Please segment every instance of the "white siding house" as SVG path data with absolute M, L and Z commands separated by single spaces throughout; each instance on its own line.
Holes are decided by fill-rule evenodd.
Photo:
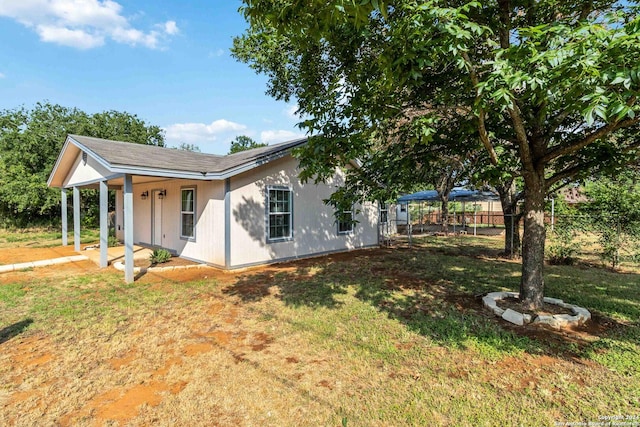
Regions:
M 182 257 L 226 269 L 232 269 L 339 251 L 375 246 L 379 243 L 378 205 L 370 203 L 354 207 L 356 224 L 336 223 L 333 208 L 322 203 L 343 181 L 344 174 L 338 168 L 332 181 L 325 184 L 301 183 L 297 163 L 290 153 L 291 149 L 307 142 L 302 139 L 225 156 L 189 152 L 69 134 L 48 182 L 48 186 L 62 188 L 63 210 L 66 210 L 66 190 L 73 189 L 74 201 L 80 188 L 101 188 L 101 249 L 106 267 L 106 240 L 107 189 L 116 191 L 116 237 L 125 242 L 125 267 L 131 266 L 133 244 L 165 248 Z M 74 233 L 79 227 L 78 202 L 74 206 Z M 133 281 L 133 271 L 127 267 L 125 274 L 127 281 Z M 66 238 L 66 225 L 63 221 L 63 234 Z

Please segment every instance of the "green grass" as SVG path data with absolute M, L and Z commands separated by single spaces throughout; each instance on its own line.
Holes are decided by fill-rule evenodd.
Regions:
M 249 371 L 258 376 L 250 381 L 282 380 L 282 394 L 296 384 L 304 397 L 323 407 L 319 425 L 378 425 L 554 425 L 566 422 L 598 422 L 599 416 L 640 414 L 640 273 L 616 273 L 603 268 L 576 266 L 547 266 L 545 294 L 587 307 L 604 327 L 590 333 L 590 338 L 547 330 L 517 330 L 482 310 L 478 295 L 495 290 L 518 290 L 520 264 L 495 258 L 501 247 L 500 239 L 465 237 L 414 239 L 414 247 L 360 251 L 353 255 L 317 258 L 240 275 L 232 284 L 222 286 L 209 278 L 185 283 L 123 283 L 121 273 L 106 272 L 33 280 L 29 278 L 0 287 L 0 340 L 12 335 L 38 331 L 70 343 L 80 336 L 90 335 L 97 344 L 118 335 L 122 339 L 153 318 L 170 330 L 174 325 L 199 325 L 211 316 L 204 308 L 220 301 L 244 311 L 237 321 L 246 329 L 265 331 L 275 342 L 268 352 L 251 354 L 245 349 L 232 354 L 250 362 L 245 368 L 236 361 L 223 369 L 237 369 L 238 380 Z M 295 374 L 325 375 L 336 390 L 315 387 L 296 380 Z M 303 365 L 283 361 L 275 355 L 295 356 L 302 361 L 321 359 L 304 372 Z M 229 330 L 237 325 L 216 319 L 213 327 Z
M 25 229 L 17 231 L 15 230 L 0 229 L 0 248 L 20 247 L 24 246 L 35 247 L 52 247 L 60 245 L 62 234 L 60 230 L 54 230 L 43 228 L 35 228 L 33 229 Z M 81 244 L 93 243 L 99 241 L 99 229 L 81 228 Z M 69 242 L 73 243 L 73 231 L 67 234 Z
M 537 334 L 521 333 L 483 312 L 476 295 L 492 291 L 518 289 L 520 264 L 494 258 L 501 248 L 500 240 L 481 238 L 428 238 L 415 239 L 413 248 L 391 250 L 383 256 L 361 256 L 352 262 L 317 262 L 312 267 L 268 278 L 258 275 L 241 280 L 236 286 L 237 291 L 250 284 L 272 281 L 284 306 L 263 306 L 265 317 L 278 319 L 298 332 L 303 331 L 314 344 L 337 354 L 344 354 L 351 362 L 367 364 L 375 361 L 397 367 L 422 363 L 422 376 L 434 378 L 434 372 L 455 370 L 460 360 L 475 362 L 467 373 L 474 381 L 460 381 L 455 393 L 469 392 L 492 397 L 479 407 L 460 396 L 437 410 L 448 414 L 449 422 L 474 425 L 472 414 L 481 413 L 476 420 L 478 425 L 518 425 L 517 418 L 508 412 L 492 413 L 490 402 L 503 408 L 511 403 L 517 407 L 523 424 L 549 425 L 550 419 L 535 413 L 559 413 L 565 421 L 597 421 L 597 415 L 606 413 L 609 405 L 625 413 L 640 413 L 640 369 L 640 274 L 618 273 L 595 267 L 547 266 L 546 294 L 587 308 L 610 324 L 594 341 L 570 339 L 559 333 L 542 330 Z M 539 390 L 526 390 L 525 394 L 492 388 L 478 380 L 482 375 L 482 367 L 513 357 L 521 359 L 547 355 L 564 360 L 586 360 L 605 369 L 593 374 L 597 380 L 588 394 L 571 379 L 575 373 L 566 373 L 567 380 L 558 381 L 551 375 L 540 381 Z M 418 412 L 428 409 L 413 400 L 421 398 L 417 390 L 408 392 L 407 401 L 383 408 L 368 408 L 378 412 L 378 419 L 412 424 L 431 423 Z M 424 361 L 424 354 L 435 348 L 445 348 L 452 355 L 450 360 L 441 360 L 437 365 Z M 493 373 L 511 379 L 519 377 L 514 372 Z M 245 302 L 255 302 L 255 295 L 244 295 Z M 420 343 L 402 351 L 402 343 Z M 553 399 L 557 394 L 566 395 L 561 399 Z

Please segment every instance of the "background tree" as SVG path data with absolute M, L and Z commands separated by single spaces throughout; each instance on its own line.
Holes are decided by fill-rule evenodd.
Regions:
M 628 257 L 635 259 L 640 255 L 640 173 L 633 169 L 629 169 L 613 177 L 603 176 L 585 183 L 584 193 L 588 201 L 580 206 L 579 211 L 583 213 L 589 229 L 597 235 L 601 246 L 603 259 L 607 260 L 614 269 L 618 267 L 621 260 L 621 253 L 626 252 Z
M 639 90 L 640 29 L 637 1 L 622 3 L 613 1 L 563 2 L 544 0 L 530 2 L 492 1 L 420 1 L 414 0 L 345 2 L 341 0 L 280 1 L 246 0 L 243 12 L 250 25 L 244 36 L 235 39 L 234 55 L 269 77 L 268 93 L 281 100 L 297 99 L 301 117 L 310 117 L 301 124 L 315 137 L 299 154 L 308 177 L 325 178 L 336 165 L 343 165 L 376 147 L 372 143 L 403 120 L 417 121 L 402 114 L 410 108 L 429 108 L 434 113 L 419 118 L 423 142 L 451 131 L 437 113 L 454 109 L 473 115 L 473 131 L 486 151 L 492 166 L 502 173 L 515 171 L 524 184 L 524 223 L 522 272 L 520 295 L 524 308 L 536 309 L 542 306 L 544 288 L 545 198 L 550 190 L 571 181 L 580 172 L 594 168 L 607 152 L 619 159 L 638 149 L 639 143 L 622 135 L 627 128 L 637 131 L 640 109 L 636 101 Z
M 200 147 L 194 144 L 190 144 L 182 142 L 176 147 L 175 148 L 179 150 L 187 151 L 192 152 L 201 152 Z
M 0 112 L 0 215 L 4 224 L 23 226 L 56 221 L 60 215 L 60 191 L 48 188 L 46 183 L 67 135 L 74 134 L 127 141 L 137 143 L 164 146 L 164 133 L 160 127 L 147 124 L 136 116 L 125 112 L 109 111 L 90 115 L 78 109 L 43 102 L 37 104 L 30 110 L 24 107 Z M 99 206 L 94 192 L 85 191 L 83 203 L 95 207 Z M 93 197 L 92 201 L 87 203 L 88 198 Z M 89 214 L 88 219 L 95 215 Z
M 256 141 L 249 137 L 244 135 L 240 135 L 235 138 L 231 143 L 230 149 L 228 154 L 233 154 L 239 152 L 244 151 L 255 148 L 264 147 L 268 144 L 260 143 L 256 142 Z

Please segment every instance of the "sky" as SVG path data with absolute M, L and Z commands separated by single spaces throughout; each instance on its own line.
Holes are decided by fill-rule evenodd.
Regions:
M 231 142 L 237 135 L 247 135 L 259 142 L 271 144 L 305 136 L 297 126 L 296 105 L 274 100 L 266 95 L 267 78 L 257 74 L 245 64 L 236 61 L 230 54 L 233 38 L 243 33 L 247 25 L 238 9 L 242 5 L 239 0 L 194 0 L 184 1 L 148 0 L 0 0 L 0 110 L 32 108 L 39 100 L 76 108 L 91 114 L 109 110 L 124 111 L 136 115 L 148 124 L 161 126 L 166 131 L 166 143 L 172 147 L 184 143 L 197 145 L 203 153 L 227 154 Z

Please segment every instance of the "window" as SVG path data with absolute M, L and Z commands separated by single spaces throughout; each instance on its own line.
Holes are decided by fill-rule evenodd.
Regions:
M 407 204 L 404 204 L 404 203 L 400 205 L 400 212 L 406 212 L 407 210 Z
M 292 192 L 290 189 L 278 188 L 272 188 L 268 190 L 267 210 L 267 233 L 269 241 L 285 240 L 292 238 Z
M 338 220 L 338 234 L 347 234 L 353 232 L 353 210 L 346 210 L 341 213 Z
M 385 225 L 388 221 L 388 207 L 386 203 L 384 202 L 380 202 L 380 223 Z
M 195 239 L 195 188 L 183 188 L 181 191 L 181 238 L 190 239 Z

